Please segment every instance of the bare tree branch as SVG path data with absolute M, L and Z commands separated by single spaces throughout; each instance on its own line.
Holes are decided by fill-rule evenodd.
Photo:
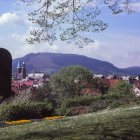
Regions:
M 105 23 L 97 18 L 100 13 L 101 13 L 102 9 L 99 9 L 99 5 L 103 4 L 109 8 L 112 12 L 112 14 L 117 14 L 121 13 L 125 11 L 129 14 L 133 12 L 129 4 L 130 4 L 130 0 L 21 0 L 29 5 L 36 4 L 40 4 L 41 6 L 30 13 L 29 12 L 30 19 L 35 26 L 35 27 L 30 33 L 30 37 L 27 41 L 32 44 L 40 43 L 42 42 L 46 42 L 46 41 L 52 44 L 55 40 L 60 39 L 69 43 L 73 43 L 78 46 L 82 47 L 86 44 L 93 42 L 94 42 L 94 38 L 90 37 L 91 38 L 85 37 L 85 33 L 90 32 L 92 32 L 91 33 L 104 31 L 107 27 L 107 23 Z

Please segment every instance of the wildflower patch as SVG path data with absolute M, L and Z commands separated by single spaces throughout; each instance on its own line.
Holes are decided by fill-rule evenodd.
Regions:
M 52 120 L 64 118 L 64 116 L 53 116 L 51 117 L 46 117 L 43 119 L 48 120 Z
M 6 121 L 5 124 L 9 124 L 10 125 L 15 124 L 19 124 L 30 123 L 32 121 L 30 120 L 19 120 L 15 121 Z

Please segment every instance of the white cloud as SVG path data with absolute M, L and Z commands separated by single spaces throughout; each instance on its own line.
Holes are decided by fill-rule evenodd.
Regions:
M 29 53 L 47 52 L 58 53 L 76 54 L 84 55 L 89 57 L 93 57 L 93 54 L 97 52 L 96 51 L 100 48 L 100 43 L 98 41 L 94 41 L 96 42 L 92 45 L 86 46 L 88 47 L 80 48 L 72 46 L 65 44 L 68 46 L 61 45 L 63 44 L 59 45 L 55 45 L 49 46 L 44 44 L 40 44 L 36 46 L 34 45 L 30 45 L 26 43 L 21 46 L 16 46 L 16 51 L 12 49 L 11 50 L 11 51 L 13 58 L 21 57 Z
M 7 24 L 8 23 L 12 23 L 18 20 L 20 18 L 14 13 L 6 12 L 8 13 L 5 13 L 1 15 L 0 16 L 0 26 L 3 25 Z
M 107 42 L 106 43 L 108 44 L 102 44 L 102 46 L 96 53 L 95 58 L 99 58 L 106 61 L 110 62 L 119 67 L 137 66 L 140 66 L 140 50 L 139 45 L 140 47 L 140 41 L 138 36 L 129 35 L 123 34 L 125 35 L 120 34 L 112 35 L 114 34 L 110 35 L 106 38 L 109 38 Z

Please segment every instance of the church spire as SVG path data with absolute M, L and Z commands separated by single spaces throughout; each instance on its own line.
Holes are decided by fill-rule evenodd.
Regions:
M 22 67 L 26 67 L 25 64 L 25 62 L 23 60 Z
M 23 60 L 22 67 L 22 78 L 25 79 L 26 77 L 26 66 L 24 61 Z
M 17 68 L 20 68 L 20 63 L 18 62 Z
M 20 63 L 18 61 L 17 68 L 17 78 L 20 79 L 21 69 Z

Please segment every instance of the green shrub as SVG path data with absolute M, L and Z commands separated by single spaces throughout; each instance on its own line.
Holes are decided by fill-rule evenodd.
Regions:
M 11 103 L 5 104 L 1 106 L 1 110 L 0 115 L 1 119 L 6 120 L 13 120 L 30 119 L 34 119 L 41 118 L 45 116 L 49 116 L 52 115 L 53 111 L 51 104 L 40 102 L 32 102 L 28 103 L 23 103 L 19 104 L 21 103 L 15 104 Z
M 97 96 L 90 95 L 86 96 L 74 96 L 74 98 L 68 97 L 70 98 L 66 98 L 66 96 L 60 104 L 60 109 L 59 107 L 56 111 L 58 115 L 71 115 L 71 109 L 69 108 L 74 108 L 82 106 L 90 106 L 92 103 L 97 101 L 100 100 L 101 96 Z
M 111 88 L 110 88 L 108 92 L 109 96 L 111 96 L 115 98 L 130 97 L 130 96 L 133 97 L 134 95 L 132 93 L 132 85 L 131 85 L 128 83 L 122 81 L 118 83 L 115 87 Z
M 80 108 L 79 115 L 82 112 L 86 113 L 93 112 L 109 108 L 116 108 L 120 106 L 123 106 L 128 105 L 134 103 L 136 104 L 139 103 L 139 98 L 134 97 L 132 98 L 131 94 L 124 95 L 124 94 L 120 96 L 120 93 L 119 95 L 113 94 L 104 94 L 106 95 L 96 96 L 91 95 L 89 96 L 77 96 L 74 98 L 65 98 L 61 104 L 59 110 L 58 108 L 56 112 L 60 115 L 67 115 L 69 116 L 74 115 L 78 115 L 78 111 Z M 74 110 L 78 109 L 77 110 L 77 111 Z M 82 110 L 83 108 L 83 112 Z
M 133 98 L 132 99 L 133 94 L 131 97 L 131 94 L 125 94 L 127 95 L 121 94 L 123 95 L 117 94 L 112 94 L 114 93 L 110 94 L 112 93 L 108 94 L 107 94 L 95 96 L 91 95 L 85 96 L 76 96 L 73 98 L 64 98 L 64 99 L 61 104 L 61 108 L 68 108 L 82 106 L 90 106 L 95 103 L 96 105 L 96 103 L 100 105 L 101 104 L 106 104 L 108 105 L 116 101 L 117 100 L 122 100 L 124 99 L 125 101 L 125 97 L 127 100 L 128 98 L 130 102 Z
M 65 98 L 62 103 L 61 106 L 62 107 L 67 108 L 71 107 L 84 106 L 89 106 L 93 101 L 97 101 L 100 100 L 100 96 L 96 96 L 91 95 L 87 96 L 76 96 L 73 98 Z
M 52 99 L 51 95 L 52 96 L 51 94 L 52 90 L 50 86 L 50 83 L 46 83 L 44 84 L 43 85 L 43 86 L 39 88 L 35 91 L 34 90 L 34 94 L 32 94 L 32 97 L 31 95 L 30 100 L 34 101 L 38 101 L 51 100 Z

